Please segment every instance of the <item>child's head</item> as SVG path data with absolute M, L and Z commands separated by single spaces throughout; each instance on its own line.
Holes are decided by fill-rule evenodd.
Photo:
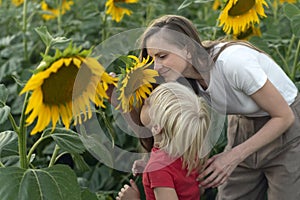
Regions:
M 159 85 L 151 94 L 148 100 L 150 122 L 148 126 L 154 133 L 159 135 L 160 140 L 158 144 L 160 148 L 165 150 L 172 156 L 183 156 L 184 165 L 188 167 L 189 171 L 199 166 L 201 161 L 197 155 L 201 155 L 202 145 L 210 124 L 210 114 L 209 109 L 204 99 L 198 96 L 189 88 L 181 84 L 174 82 L 170 82 Z

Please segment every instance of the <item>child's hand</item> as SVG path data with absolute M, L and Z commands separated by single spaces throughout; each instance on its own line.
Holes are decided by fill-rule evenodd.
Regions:
M 124 185 L 124 186 L 118 194 L 118 197 L 117 195 L 116 200 L 140 200 L 140 193 L 138 188 L 135 182 L 131 179 L 130 178 L 130 182 L 131 186 L 127 185 L 128 184 Z
M 147 161 L 144 159 L 138 159 L 140 160 L 135 160 L 133 164 L 132 169 L 133 176 L 136 176 L 142 173 L 143 173 L 145 166 L 146 168 Z

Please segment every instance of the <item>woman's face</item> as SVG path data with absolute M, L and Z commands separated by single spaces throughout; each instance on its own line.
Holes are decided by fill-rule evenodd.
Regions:
M 150 123 L 151 121 L 149 113 L 149 109 L 150 107 L 149 102 L 149 98 L 148 98 L 145 100 L 140 113 L 140 119 L 142 123 L 145 127 L 150 128 Z
M 186 48 L 180 49 L 176 46 L 171 44 L 168 44 L 166 40 L 162 39 L 160 34 L 156 33 L 148 38 L 146 42 L 146 46 L 148 55 L 154 58 L 154 69 L 157 70 L 160 75 L 164 78 L 166 82 L 176 81 L 180 77 L 184 76 L 185 71 L 193 68 L 191 64 L 188 61 L 188 54 Z

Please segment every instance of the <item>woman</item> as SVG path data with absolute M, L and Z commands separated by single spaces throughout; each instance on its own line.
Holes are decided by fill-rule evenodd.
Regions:
M 154 67 L 166 82 L 177 81 L 186 78 L 196 94 L 204 96 L 215 109 L 229 115 L 228 130 L 228 143 L 224 152 L 214 156 L 208 160 L 199 177 L 201 186 L 206 188 L 219 186 L 218 191 L 218 199 L 246 199 L 253 200 L 264 199 L 267 190 L 269 199 L 300 199 L 300 167 L 298 159 L 300 155 L 300 143 L 299 139 L 300 133 L 300 99 L 297 88 L 276 63 L 264 52 L 245 42 L 227 42 L 223 41 L 201 42 L 196 29 L 190 21 L 184 17 L 173 15 L 167 15 L 153 21 L 141 38 L 141 57 L 150 56 L 154 58 Z

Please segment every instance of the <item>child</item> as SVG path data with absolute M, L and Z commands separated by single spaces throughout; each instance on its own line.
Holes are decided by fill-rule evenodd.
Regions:
M 143 173 L 143 184 L 147 200 L 165 200 L 170 199 L 174 200 L 178 199 L 183 200 L 189 199 L 190 200 L 200 199 L 200 193 L 197 180 L 198 172 L 205 159 L 200 157 L 202 149 L 201 146 L 210 125 L 210 112 L 203 98 L 198 97 L 192 90 L 181 84 L 172 82 L 162 84 L 155 88 L 149 97 L 145 102 L 141 112 L 141 120 L 144 125 L 152 131 L 154 139 L 154 145 L 151 152 L 150 158 Z M 140 193 L 134 181 L 130 179 L 130 185 L 125 185 L 118 194 L 117 200 L 126 200 L 124 199 L 136 200 L 140 199 Z

